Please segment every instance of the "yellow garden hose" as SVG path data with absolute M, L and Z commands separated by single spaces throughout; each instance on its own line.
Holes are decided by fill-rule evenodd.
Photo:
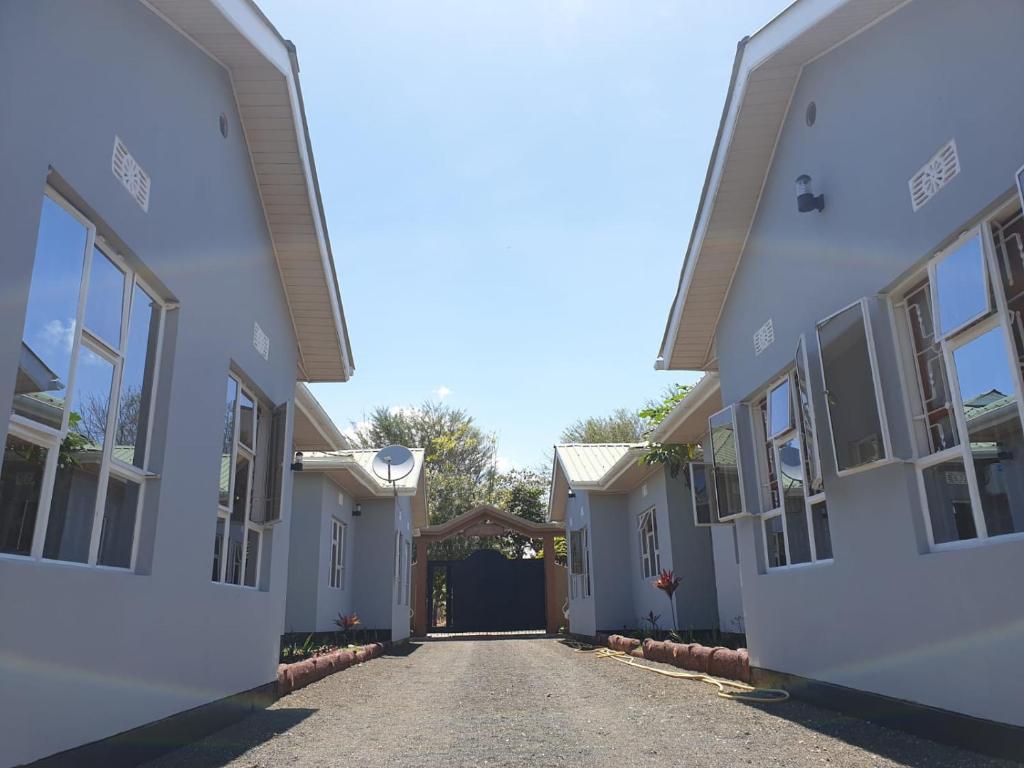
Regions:
M 716 686 L 718 690 L 717 695 L 722 698 L 753 703 L 775 703 L 787 700 L 789 696 L 787 691 L 780 689 L 760 689 L 742 682 L 714 677 L 703 673 L 687 672 L 657 668 L 641 663 L 635 658 L 621 651 L 584 645 L 575 641 L 566 641 L 576 652 L 595 653 L 597 659 L 609 659 L 675 679 L 694 680 Z

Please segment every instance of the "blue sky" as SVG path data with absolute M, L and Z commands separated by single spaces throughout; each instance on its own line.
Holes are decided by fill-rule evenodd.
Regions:
M 597 2 L 578 0 L 391 2 L 260 0 L 267 15 L 298 47 L 308 117 L 357 370 L 351 382 L 312 389 L 341 428 L 358 421 L 375 406 L 408 406 L 439 397 L 469 412 L 496 437 L 502 466 L 534 466 L 545 456 L 563 428 L 578 418 L 641 405 L 674 381 L 692 382 L 696 375 L 653 370 L 723 104 L 737 41 L 765 24 L 785 6 L 784 0 Z

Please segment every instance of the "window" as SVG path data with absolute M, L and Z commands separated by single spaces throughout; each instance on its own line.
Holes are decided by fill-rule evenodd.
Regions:
M 404 558 L 404 538 L 401 533 L 396 531 L 395 539 L 394 560 L 394 575 L 393 592 L 395 596 L 395 605 L 402 605 L 403 564 Z
M 876 367 L 866 300 L 862 300 L 816 324 L 826 405 L 831 426 L 836 467 L 840 475 L 889 459 L 891 455 L 879 380 Z
M 1021 318 L 1024 272 L 1024 219 L 1019 212 L 973 231 L 934 257 L 927 270 L 896 304 L 905 308 L 906 322 L 900 327 L 907 366 L 912 368 L 918 386 L 910 393 L 916 426 L 918 479 L 930 545 L 940 549 L 966 541 L 981 540 L 1024 532 L 1024 435 L 1021 418 L 1021 365 L 1024 337 Z
M 712 484 L 714 488 L 719 521 L 731 520 L 744 512 L 741 469 L 736 431 L 735 407 L 731 406 L 711 416 L 709 420 L 712 467 Z
M 717 516 L 712 507 L 712 497 L 709 493 L 707 465 L 699 462 L 691 462 L 689 465 L 691 498 L 694 515 L 694 523 L 698 526 L 708 526 L 717 522 Z
M 98 237 L 94 225 L 49 188 L 43 200 L 8 432 L 0 475 L 0 553 L 127 569 L 134 567 L 141 505 L 147 476 L 147 450 L 164 313 L 161 303 L 123 258 Z
M 344 588 L 344 572 L 346 537 L 346 524 L 332 517 L 332 529 L 329 576 L 329 587 L 339 589 Z
M 212 581 L 256 588 L 261 570 L 261 562 L 268 497 L 274 495 L 271 489 L 272 467 L 277 458 L 272 447 L 275 443 L 280 411 L 276 411 L 272 420 L 268 411 L 237 376 L 229 373 L 224 404 L 219 487 Z
M 645 579 L 657 576 L 660 572 L 660 559 L 656 513 L 653 507 L 638 515 L 638 529 L 642 575 Z
M 406 574 L 404 592 L 404 603 L 407 607 L 410 603 L 411 589 L 412 546 L 412 541 L 406 541 L 405 548 Z
M 572 599 L 590 598 L 591 594 L 590 565 L 590 557 L 588 539 L 588 528 L 584 526 L 575 530 L 570 530 L 569 537 L 570 595 Z
M 769 387 L 754 409 L 754 430 L 758 445 L 764 447 L 759 453 L 760 496 L 766 565 L 770 569 L 832 559 L 832 551 L 824 489 L 820 479 L 814 479 L 808 446 L 813 446 L 813 413 L 810 406 L 810 392 L 806 387 L 806 362 L 802 338 L 798 345 L 794 369 Z
M 820 452 L 817 436 L 816 422 L 810 385 L 809 369 L 805 338 L 802 334 L 796 348 L 794 376 L 796 389 L 796 403 L 797 417 L 800 422 L 806 474 L 809 495 L 814 495 L 824 491 L 821 469 Z

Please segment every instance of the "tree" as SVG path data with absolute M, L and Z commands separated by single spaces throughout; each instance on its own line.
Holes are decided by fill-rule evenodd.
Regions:
M 547 500 L 549 485 L 547 478 L 534 471 L 516 469 L 498 476 L 491 503 L 495 506 L 532 522 L 541 523 L 546 522 Z M 509 533 L 499 538 L 499 547 L 505 556 L 514 559 L 520 559 L 539 550 L 542 542 L 534 541 L 520 534 Z
M 700 450 L 699 446 L 684 444 L 665 444 L 649 442 L 647 451 L 641 460 L 645 464 L 650 465 L 663 464 L 667 466 L 672 477 L 676 477 L 684 464 L 696 458 Z M 664 420 L 675 406 L 691 392 L 692 386 L 676 383 L 665 390 L 661 399 L 648 401 L 647 405 L 638 415 L 648 423 L 648 434 L 652 433 Z
M 638 412 L 619 407 L 606 417 L 590 417 L 578 420 L 561 432 L 560 443 L 629 443 L 642 442 L 648 425 Z

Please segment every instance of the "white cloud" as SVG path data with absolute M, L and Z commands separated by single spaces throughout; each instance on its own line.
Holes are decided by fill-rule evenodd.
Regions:
M 452 394 L 452 390 L 446 386 L 443 385 L 434 391 L 434 393 L 439 399 L 443 400 Z
M 504 473 L 516 468 L 516 464 L 510 458 L 499 455 L 495 459 L 495 466 L 498 472 Z
M 42 338 L 45 345 L 50 348 L 62 348 L 69 351 L 73 345 L 76 322 L 74 319 L 70 319 L 65 323 L 58 319 L 54 319 L 46 323 L 42 329 Z

